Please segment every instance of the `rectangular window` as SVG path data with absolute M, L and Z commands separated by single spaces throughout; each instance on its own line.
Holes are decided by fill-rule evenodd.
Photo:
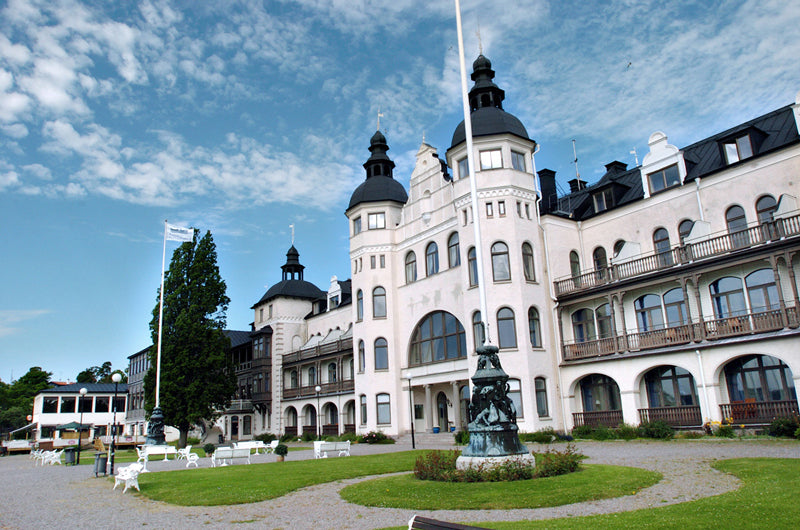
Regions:
M 379 213 L 372 213 L 368 214 L 368 227 L 370 230 L 375 229 L 385 229 L 385 215 L 384 211 Z
M 92 413 L 93 398 L 85 396 L 79 399 L 78 404 L 78 412 L 88 413 Z
M 498 201 L 498 215 L 500 216 L 504 216 L 506 215 L 505 202 L 503 201 Z
M 268 307 L 268 318 L 272 319 L 271 318 L 273 317 L 273 306 L 271 303 Z
M 461 179 L 468 178 L 468 159 L 465 157 L 458 161 L 458 178 Z
M 370 258 L 370 267 L 371 269 L 375 269 L 376 267 L 376 257 L 375 255 L 371 255 Z
M 501 149 L 493 149 L 495 150 L 482 151 L 480 152 L 481 170 L 485 170 L 498 168 L 502 168 L 502 164 Z
M 527 203 L 525 203 L 525 210 L 526 216 L 529 220 L 531 219 L 530 210 L 530 205 Z
M 112 400 L 112 406 L 116 406 L 116 412 L 123 412 L 127 409 L 125 409 L 126 404 L 126 400 L 125 396 L 121 397 L 118 396 L 115 400 Z M 114 411 L 112 408 L 112 412 Z
M 414 407 L 414 412 L 415 420 L 423 420 L 424 418 L 424 406 L 421 404 L 415 404 Z
M 362 228 L 361 227 L 361 218 L 360 216 L 357 218 L 353 219 L 353 235 L 356 235 L 360 233 Z
M 651 193 L 655 193 L 677 185 L 680 183 L 680 177 L 677 165 L 673 165 L 659 171 L 649 174 L 648 179 Z
M 522 210 L 522 203 L 519 201 L 517 201 L 516 204 L 517 212 L 519 217 L 521 218 L 523 217 Z
M 97 396 L 95 402 L 95 413 L 107 413 L 111 411 L 110 406 L 111 397 L 103 397 Z
M 746 135 L 725 143 L 723 145 L 726 158 L 728 165 L 753 156 L 752 145 L 748 134 Z
M 361 424 L 367 424 L 367 399 L 365 395 L 361 395 L 360 398 L 360 408 Z
M 59 412 L 62 413 L 74 413 L 76 410 L 76 397 L 62 397 Z
M 486 216 L 489 217 L 493 217 L 493 203 L 491 202 L 487 202 L 486 205 Z
M 380 255 L 380 268 L 383 269 L 385 268 L 385 255 Z
M 379 394 L 376 396 L 377 412 L 377 424 L 391 424 L 390 403 L 390 398 L 389 394 Z
M 58 397 L 44 397 L 42 405 L 42 413 L 57 413 L 58 409 Z
M 516 170 L 521 171 L 525 171 L 525 158 L 524 154 L 518 152 L 512 151 L 511 153 L 512 163 L 512 167 Z
M 463 216 L 463 224 L 465 227 L 468 223 L 468 213 L 466 208 L 462 210 Z
M 608 209 L 613 206 L 613 195 L 610 189 L 606 189 L 593 195 L 594 207 L 596 213 L 604 211 Z

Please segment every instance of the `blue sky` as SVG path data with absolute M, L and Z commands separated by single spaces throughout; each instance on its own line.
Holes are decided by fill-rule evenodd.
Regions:
M 452 0 L 337 1 L 295 0 L 217 2 L 14 0 L 0 3 L 0 379 L 7 382 L 37 365 L 53 373 L 56 380 L 73 380 L 80 370 L 108 361 L 123 369 L 129 355 L 150 344 L 149 323 L 159 284 L 163 221 L 213 232 L 229 297 L 228 328 L 249 329 L 253 305 L 279 276 L 291 238 L 289 224 L 296 225 L 295 241 L 309 280 L 326 290 L 332 275 L 349 279 L 346 209 L 351 191 L 364 179 L 363 167 L 379 108 L 398 179 L 406 186 L 422 136 L 443 155 L 462 116 L 454 8 Z M 575 173 L 571 140 L 576 139 L 581 177 L 593 183 L 614 159 L 634 165 L 633 147 L 642 157 L 650 134 L 661 129 L 673 144 L 683 146 L 794 101 L 800 86 L 800 3 L 776 0 L 675 2 L 619 0 L 604 2 L 525 0 L 462 1 L 468 66 L 483 47 L 506 94 L 505 109 L 520 118 L 541 146 L 536 167 L 556 170 L 562 188 Z

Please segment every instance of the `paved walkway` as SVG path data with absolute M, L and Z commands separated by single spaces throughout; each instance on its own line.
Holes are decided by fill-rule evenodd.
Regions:
M 578 449 L 590 458 L 586 462 L 634 466 L 658 471 L 665 476 L 659 483 L 634 495 L 551 508 L 511 510 L 435 511 L 431 512 L 357 506 L 342 501 L 337 492 L 344 486 L 364 479 L 355 479 L 310 487 L 273 500 L 244 505 L 215 507 L 182 507 L 151 501 L 139 495 L 113 490 L 109 479 L 93 478 L 91 466 L 68 467 L 59 466 L 36 467 L 25 454 L 0 459 L 0 529 L 23 529 L 39 527 L 95 528 L 100 527 L 119 529 L 146 526 L 153 528 L 241 528 L 249 523 L 258 528 L 283 529 L 297 528 L 366 530 L 388 526 L 404 525 L 415 512 L 444 520 L 466 522 L 529 520 L 625 511 L 688 501 L 729 491 L 739 486 L 736 478 L 711 470 L 710 463 L 715 459 L 760 456 L 800 458 L 800 444 L 786 441 L 701 441 L 685 442 L 579 442 Z M 370 454 L 411 449 L 404 444 L 383 446 L 353 445 L 352 454 Z M 152 471 L 183 469 L 183 463 L 156 461 L 147 464 Z M 290 453 L 290 460 L 314 457 L 310 450 Z M 263 455 L 253 458 L 256 463 L 275 461 L 273 455 Z M 210 467 L 209 459 L 201 459 L 201 466 Z

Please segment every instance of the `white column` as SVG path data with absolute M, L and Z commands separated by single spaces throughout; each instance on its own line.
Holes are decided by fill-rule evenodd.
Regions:
M 427 432 L 432 432 L 433 426 L 432 419 L 433 421 L 434 411 L 432 401 L 431 389 L 429 384 L 424 385 L 425 393 L 425 423 Z
M 454 410 L 453 417 L 453 423 L 456 429 L 459 430 L 461 425 L 460 397 L 459 388 L 459 381 L 455 381 L 451 383 L 453 391 L 453 397 L 452 401 Z

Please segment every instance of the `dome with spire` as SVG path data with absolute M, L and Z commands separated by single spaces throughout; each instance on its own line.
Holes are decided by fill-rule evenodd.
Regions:
M 493 81 L 495 74 L 491 67 L 491 62 L 482 54 L 473 62 L 473 71 L 471 75 L 474 85 L 469 93 L 470 113 L 474 137 L 501 134 L 512 134 L 525 139 L 530 139 L 524 126 L 520 120 L 511 114 L 503 110 L 502 103 L 506 94 Z M 451 148 L 466 140 L 464 120 L 456 128 L 452 137 Z
M 408 201 L 408 197 L 403 185 L 393 178 L 394 163 L 386 154 L 389 148 L 385 137 L 379 130 L 371 137 L 369 150 L 372 154 L 363 165 L 366 172 L 366 180 L 353 191 L 347 211 L 362 203 L 386 201 L 392 201 L 404 204 Z
M 272 299 L 279 297 L 285 297 L 312 300 L 324 299 L 327 295 L 313 284 L 303 280 L 303 271 L 305 267 L 299 263 L 299 253 L 293 244 L 286 254 L 287 260 L 285 264 L 281 266 L 282 272 L 282 280 L 271 287 L 251 309 L 252 309 Z

